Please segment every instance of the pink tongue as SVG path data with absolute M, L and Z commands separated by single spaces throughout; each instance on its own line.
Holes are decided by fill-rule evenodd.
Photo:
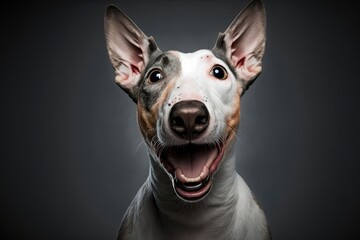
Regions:
M 167 158 L 170 164 L 176 169 L 176 176 L 180 172 L 188 178 L 194 178 L 199 177 L 205 166 L 205 164 L 208 169 L 209 167 L 216 157 L 217 153 L 217 149 L 214 147 L 194 145 L 188 145 L 186 146 L 173 148 L 169 150 Z M 176 177 L 179 179 L 179 176 Z

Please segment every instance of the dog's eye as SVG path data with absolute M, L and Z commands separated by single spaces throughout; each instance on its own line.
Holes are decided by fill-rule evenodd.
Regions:
M 215 65 L 212 69 L 210 73 L 212 75 L 218 79 L 221 80 L 225 80 L 228 76 L 228 74 L 224 67 L 223 67 L 219 65 Z
M 149 81 L 153 83 L 157 82 L 162 79 L 163 79 L 163 75 L 161 71 L 162 70 L 156 69 L 155 69 L 151 71 L 148 76 Z

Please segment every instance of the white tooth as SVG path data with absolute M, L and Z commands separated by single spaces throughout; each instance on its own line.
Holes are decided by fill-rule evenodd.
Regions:
M 201 178 L 199 177 L 201 176 L 199 176 L 195 178 L 189 178 L 182 174 L 181 173 L 182 178 L 183 178 L 188 182 L 199 182 Z

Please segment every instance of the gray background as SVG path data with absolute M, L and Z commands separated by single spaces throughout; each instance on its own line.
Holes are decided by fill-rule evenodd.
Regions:
M 136 124 L 135 105 L 114 83 L 114 75 L 106 53 L 103 32 L 103 17 L 107 4 L 114 3 L 130 16 L 146 34 L 153 35 L 162 50 L 176 49 L 187 52 L 212 47 L 219 31 L 223 31 L 248 1 L 92 1 L 13 4 L 2 8 L 1 25 L 1 162 L 0 172 L 1 184 L 1 237 L 13 239 L 114 239 L 123 214 L 138 189 L 146 178 L 148 167 L 145 148 Z M 355 239 L 359 234 L 359 104 L 359 16 L 357 8 L 346 1 L 334 3 L 327 1 L 265 1 L 268 18 L 267 44 L 263 73 L 242 99 L 242 113 L 237 150 L 238 158 L 237 169 L 254 192 L 266 213 L 274 239 Z

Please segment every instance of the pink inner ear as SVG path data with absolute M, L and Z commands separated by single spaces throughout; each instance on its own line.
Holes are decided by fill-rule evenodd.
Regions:
M 140 74 L 140 72 L 139 68 L 134 65 L 131 65 L 131 69 L 132 73 L 137 74 L 135 75 Z
M 242 57 L 240 60 L 239 59 L 235 65 L 235 68 L 239 68 L 244 65 L 245 59 L 245 57 Z

